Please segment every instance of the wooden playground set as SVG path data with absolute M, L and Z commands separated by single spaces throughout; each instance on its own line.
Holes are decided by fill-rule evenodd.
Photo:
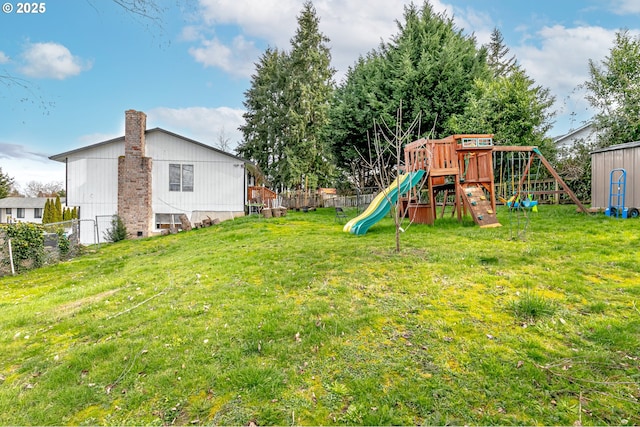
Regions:
M 448 200 L 453 199 L 453 208 L 452 215 L 457 215 L 459 222 L 468 211 L 480 227 L 496 227 L 500 225 L 495 215 L 497 200 L 513 209 L 528 209 L 537 204 L 536 197 L 543 195 L 565 193 L 583 213 L 588 211 L 538 149 L 533 146 L 501 146 L 493 145 L 493 134 L 459 134 L 436 140 L 430 139 L 421 139 L 408 144 L 404 148 L 405 173 L 425 170 L 424 185 L 413 187 L 408 194 L 400 198 L 401 209 L 415 223 L 434 224 L 440 206 L 440 218 L 444 215 Z M 535 192 L 530 186 L 532 175 L 540 173 L 541 165 L 545 168 L 558 184 L 558 189 Z M 496 186 L 499 190 L 502 194 L 496 195 Z M 495 175 L 499 176 L 496 184 Z

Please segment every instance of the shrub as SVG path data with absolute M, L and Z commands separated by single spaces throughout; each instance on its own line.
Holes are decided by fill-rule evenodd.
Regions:
M 68 256 L 71 248 L 71 244 L 68 238 L 65 234 L 63 229 L 61 228 L 56 231 L 58 238 L 58 247 L 60 254 L 61 258 Z
M 15 266 L 17 271 L 27 270 L 25 269 L 40 267 L 44 261 L 44 230 L 42 226 L 38 224 L 28 223 L 17 223 L 13 224 L 2 224 L 1 229 L 5 231 L 7 239 L 11 239 L 12 243 L 12 252 Z
M 122 220 L 119 216 L 115 215 L 112 219 L 111 223 L 111 227 L 104 233 L 105 240 L 111 242 L 117 242 L 126 239 L 128 234 L 126 227 Z

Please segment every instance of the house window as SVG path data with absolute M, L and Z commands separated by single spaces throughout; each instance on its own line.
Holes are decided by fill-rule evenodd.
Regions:
M 34 208 L 34 218 L 42 218 L 42 214 L 43 210 L 42 208 Z
M 190 164 L 169 164 L 169 191 L 175 191 L 192 192 L 194 184 L 194 165 Z
M 7 216 L 8 215 L 12 215 L 12 208 L 6 208 L 5 212 Z
M 155 221 L 156 229 L 169 229 L 173 225 L 178 226 L 176 227 L 181 228 L 181 222 L 179 218 L 181 214 L 155 214 Z
M 17 218 L 24 218 L 25 216 L 25 209 L 23 208 L 17 208 Z

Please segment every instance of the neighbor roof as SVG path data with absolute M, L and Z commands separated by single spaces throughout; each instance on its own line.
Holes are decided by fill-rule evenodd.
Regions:
M 594 122 L 587 122 L 587 123 L 580 127 L 576 129 L 571 130 L 567 133 L 556 137 L 554 138 L 554 142 L 558 142 L 565 139 L 569 138 L 587 128 L 590 127 L 594 126 Z
M 55 199 L 50 197 L 9 197 L 0 199 L 0 208 L 44 208 L 47 199 Z M 66 198 L 61 198 L 61 202 L 64 204 Z
M 241 161 L 244 163 L 251 163 L 250 161 L 208 145 L 163 129 L 158 127 L 156 128 L 145 130 L 145 135 L 154 132 L 160 132 L 179 138 L 183 140 L 203 147 Z M 124 136 L 116 138 L 90 145 L 58 154 L 50 156 L 49 159 L 61 162 L 65 162 L 65 159 L 71 155 L 96 147 L 109 144 L 120 141 L 124 141 Z

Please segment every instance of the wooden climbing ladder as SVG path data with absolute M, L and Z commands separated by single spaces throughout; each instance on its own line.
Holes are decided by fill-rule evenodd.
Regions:
M 498 221 L 496 216 L 495 209 L 492 205 L 491 201 L 487 198 L 484 191 L 481 186 L 469 186 L 463 188 L 462 197 L 465 208 L 468 209 L 476 224 L 478 224 L 481 228 L 500 227 L 501 225 Z

